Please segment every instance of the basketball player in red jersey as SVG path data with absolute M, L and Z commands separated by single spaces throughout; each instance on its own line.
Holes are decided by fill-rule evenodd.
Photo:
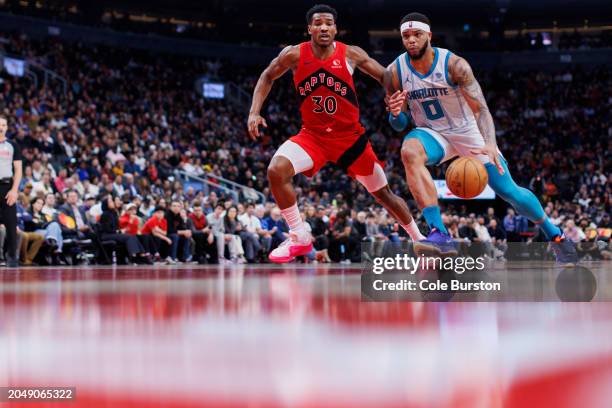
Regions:
M 391 215 L 399 221 L 415 242 L 424 239 L 411 216 L 407 204 L 390 190 L 381 162 L 377 158 L 359 120 L 359 108 L 352 76 L 354 69 L 358 68 L 382 84 L 385 69 L 360 48 L 335 41 L 337 12 L 327 5 L 316 5 L 308 11 L 306 17 L 311 41 L 284 48 L 262 73 L 255 88 L 248 120 L 248 132 L 254 140 L 260 135 L 259 126 L 267 127 L 266 121 L 260 114 L 262 106 L 274 82 L 289 70 L 293 71 L 294 85 L 301 101 L 300 109 L 303 123 L 300 132 L 281 145 L 272 159 L 267 172 L 271 191 L 290 229 L 290 237 L 269 255 L 270 260 L 279 263 L 289 262 L 298 256 L 308 253 L 312 250 L 312 238 L 306 230 L 298 209 L 292 177 L 300 172 L 311 178 L 328 162 L 333 162 L 362 184 Z

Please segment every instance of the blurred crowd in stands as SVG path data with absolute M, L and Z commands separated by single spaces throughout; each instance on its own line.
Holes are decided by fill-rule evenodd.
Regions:
M 483 37 L 480 32 L 466 32 L 456 38 L 456 44 L 452 47 L 464 52 L 487 52 L 505 50 L 503 51 L 556 50 L 564 51 L 579 50 L 588 50 L 612 47 L 612 30 L 608 29 L 585 31 L 580 31 L 576 29 L 571 31 L 565 30 L 560 32 L 550 29 L 549 31 L 541 29 L 537 31 L 518 31 L 512 36 L 502 37 L 494 39 L 487 36 Z
M 245 111 L 223 100 L 205 99 L 194 90 L 194 80 L 204 75 L 217 80 L 234 82 L 250 93 L 262 67 L 233 67 L 228 63 L 79 44 L 32 40 L 22 35 L 5 33 L 0 40 L 3 53 L 31 58 L 67 79 L 66 94 L 59 82 L 36 87 L 30 78 L 0 74 L 0 109 L 9 119 L 8 137 L 20 144 L 25 163 L 18 210 L 21 263 L 28 265 L 86 262 L 150 263 L 157 262 L 241 263 L 266 261 L 267 254 L 287 237 L 287 228 L 268 190 L 266 176 L 267 164 L 281 142 L 298 131 L 300 125 L 297 102 L 289 74 L 278 81 L 262 114 L 270 125 L 262 138 L 254 142 L 247 137 Z M 607 67 L 570 68 L 557 72 L 510 72 L 490 71 L 477 73 L 496 122 L 497 140 L 516 182 L 533 190 L 543 201 L 548 215 L 572 240 L 585 243 L 581 255 L 594 258 L 609 257 L 608 249 L 589 250 L 597 239 L 610 242 L 612 127 L 610 117 L 612 102 L 612 71 Z M 312 179 L 296 176 L 300 207 L 315 239 L 315 250 L 307 258 L 308 262 L 359 261 L 362 241 L 383 243 L 406 240 L 404 230 L 378 206 L 362 187 L 331 164 Z M 475 213 L 469 202 L 452 205 L 442 201 L 447 225 L 457 241 L 479 242 L 491 257 L 504 259 L 508 242 L 539 240 L 537 228 L 498 201 L 485 212 Z M 384 160 L 391 189 L 408 201 L 425 234 L 428 230 L 408 191 L 399 154 L 402 138 L 387 125 L 382 92 L 374 81 L 356 73 L 362 120 L 379 155 Z M 204 184 L 185 183 L 184 173 L 217 183 L 221 177 L 246 186 L 236 195 Z M 445 165 L 430 169 L 435 179 L 444 179 Z M 262 203 L 254 190 L 262 192 L 265 199 Z M 0 246 L 5 237 L 0 227 Z
M 67 2 L 39 2 L 7 1 L 0 4 L 0 11 L 18 15 L 23 15 L 124 32 L 245 45 L 276 47 L 308 40 L 308 36 L 301 15 L 296 23 L 294 12 L 288 15 L 280 9 L 267 9 L 265 14 L 261 16 L 261 7 L 237 3 L 217 4 L 206 4 L 191 16 L 179 3 L 174 11 L 155 9 L 154 4 L 146 14 L 138 7 L 130 12 L 130 3 L 117 9 L 112 5 L 96 4 L 84 5 Z M 432 15 L 434 23 L 434 39 L 437 45 L 459 52 L 474 51 L 514 51 L 547 49 L 560 50 L 593 49 L 612 46 L 612 32 L 607 25 L 593 21 L 589 27 L 587 13 L 582 21 L 575 15 L 569 20 L 545 24 L 533 21 L 521 21 L 519 30 L 516 22 L 501 24 L 497 27 L 486 24 L 479 24 L 473 27 L 468 22 L 463 25 L 455 24 L 435 25 L 436 17 Z M 345 31 L 344 38 L 361 37 L 364 23 L 361 14 L 370 12 L 358 7 L 362 10 L 351 10 L 352 18 L 344 18 L 344 12 L 340 12 L 339 28 Z M 399 38 L 381 38 L 370 40 L 372 47 L 380 52 L 395 52 L 399 45 Z M 389 13 L 385 15 L 387 25 L 377 20 L 372 30 L 388 30 L 394 27 L 400 20 L 389 20 Z M 465 10 L 474 9 L 480 6 L 465 4 Z M 178 14 L 174 19 L 169 13 Z M 470 20 L 474 20 L 474 15 L 470 15 Z

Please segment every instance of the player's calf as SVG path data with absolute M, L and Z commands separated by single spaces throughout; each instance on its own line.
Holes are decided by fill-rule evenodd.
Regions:
M 489 183 L 493 190 L 514 207 L 518 213 L 525 216 L 541 228 L 548 240 L 550 240 L 557 262 L 564 264 L 574 264 L 578 262 L 578 258 L 574 243 L 564 237 L 562 231 L 550 221 L 550 220 L 545 214 L 540 202 L 533 192 L 516 184 L 509 171 L 505 159 L 501 158 L 501 162 L 504 172 L 502 176 L 493 164 L 489 163 L 485 165 L 489 178 Z

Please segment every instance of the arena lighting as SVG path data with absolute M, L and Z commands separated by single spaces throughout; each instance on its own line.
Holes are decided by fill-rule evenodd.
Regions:
M 204 98 L 213 99 L 224 99 L 225 95 L 225 85 L 222 83 L 214 83 L 204 82 L 202 86 L 202 94 Z
M 3 66 L 7 73 L 11 75 L 20 77 L 24 76 L 25 72 L 25 67 L 26 63 L 24 60 L 13 58 L 7 57 L 3 57 Z
M 194 84 L 194 88 L 196 93 L 207 99 L 225 99 L 225 83 L 219 82 L 211 81 L 209 77 L 204 76 L 197 79 Z

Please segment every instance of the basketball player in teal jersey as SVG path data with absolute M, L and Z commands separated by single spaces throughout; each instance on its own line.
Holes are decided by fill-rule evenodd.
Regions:
M 530 191 L 517 185 L 511 177 L 506 161 L 497 146 L 493 119 L 480 86 L 466 60 L 453 54 L 448 50 L 431 46 L 430 20 L 421 13 L 410 13 L 403 18 L 400 24 L 401 38 L 406 51 L 390 64 L 385 74 L 385 85 L 389 95 L 387 102 L 390 111 L 389 120 L 392 127 L 399 132 L 403 131 L 411 120 L 417 126 L 405 136 L 401 151 L 408 185 L 431 230 L 426 242 L 436 246 L 442 254 L 456 254 L 456 248 L 442 221 L 435 186 L 426 165 L 437 165 L 456 156 L 470 156 L 482 161 L 487 171 L 490 185 L 496 193 L 513 206 L 519 213 L 539 225 L 546 237 L 553 242 L 553 248 L 558 262 L 568 264 L 577 262 L 577 255 L 573 243 L 565 239 L 561 230 L 549 220 L 535 195 Z

